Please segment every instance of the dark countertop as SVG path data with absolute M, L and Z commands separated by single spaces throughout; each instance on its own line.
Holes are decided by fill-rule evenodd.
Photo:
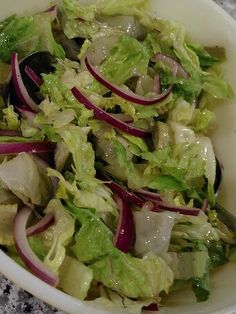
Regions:
M 40 314 L 64 314 L 64 312 L 54 309 L 40 300 L 36 298 L 31 295 L 7 280 L 4 276 L 0 274 L 0 314 L 23 314 L 27 313 Z M 213 0 L 221 6 L 236 19 L 236 0 Z

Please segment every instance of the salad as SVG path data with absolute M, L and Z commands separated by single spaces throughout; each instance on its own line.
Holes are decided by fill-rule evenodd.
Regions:
M 221 75 L 220 64 L 226 60 L 224 48 L 218 47 L 203 47 L 189 39 L 183 26 L 173 21 L 152 18 L 147 12 L 148 0 L 103 0 L 89 5 L 75 0 L 62 0 L 46 11 L 30 16 L 11 16 L 0 23 L 0 161 L 0 246 L 10 257 L 44 281 L 78 299 L 96 302 L 110 310 L 125 309 L 130 313 L 140 313 L 143 309 L 154 311 L 165 305 L 165 297 L 172 292 L 185 287 L 192 289 L 198 303 L 210 298 L 210 274 L 216 268 L 235 257 L 236 234 L 221 222 L 214 207 L 216 202 L 216 157 L 208 132 L 214 125 L 214 105 L 234 96 L 231 88 Z

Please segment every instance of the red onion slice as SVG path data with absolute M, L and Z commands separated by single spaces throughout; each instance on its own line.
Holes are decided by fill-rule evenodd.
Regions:
M 160 94 L 154 98 L 150 99 L 140 96 L 137 95 L 133 93 L 129 93 L 125 91 L 120 87 L 116 85 L 111 83 L 104 77 L 102 75 L 89 61 L 88 57 L 85 58 L 85 63 L 88 70 L 93 77 L 100 83 L 108 89 L 122 98 L 126 99 L 127 100 L 136 104 L 145 105 L 151 105 L 156 104 L 161 101 L 165 99 L 170 93 L 172 91 L 173 85 L 170 86 L 164 93 Z
M 114 245 L 120 250 L 125 253 L 129 252 L 134 241 L 135 231 L 134 221 L 132 211 L 129 205 L 118 196 L 116 196 L 115 199 L 117 203 L 120 213 L 119 220 L 116 232 L 114 239 Z
M 27 91 L 23 82 L 20 71 L 18 59 L 18 54 L 13 52 L 11 60 L 12 66 L 12 76 L 13 82 L 16 92 L 22 103 L 26 105 L 30 108 L 35 112 L 39 112 L 40 111 L 38 106 L 37 105 L 30 96 Z
M 26 232 L 26 226 L 29 218 L 32 212 L 31 208 L 25 207 L 18 212 L 15 218 L 14 225 L 14 238 L 17 251 L 21 258 L 25 264 L 32 272 L 34 274 L 42 280 L 52 286 L 57 286 L 59 282 L 57 275 L 48 268 L 35 254 L 32 250 L 28 242 Z
M 13 130 L 9 130 L 5 129 L 7 130 L 0 130 L 0 136 L 4 136 L 15 137 L 21 137 L 22 135 L 23 134 L 19 131 Z
M 140 195 L 143 199 L 156 202 L 157 201 L 163 201 L 163 200 L 160 194 L 151 192 L 143 189 L 142 189 L 135 190 L 136 193 Z
M 27 65 L 26 64 L 25 71 L 25 72 L 28 76 L 34 83 L 37 87 L 40 87 L 43 83 L 43 81 L 39 75 L 38 77 L 38 75 L 32 68 Z
M 171 57 L 161 53 L 157 53 L 153 58 L 153 59 L 155 62 L 160 61 L 167 65 L 173 70 L 173 68 L 177 67 L 177 75 L 187 80 L 189 79 L 189 75 L 185 70 L 180 63 Z
M 17 143 L 0 143 L 0 155 L 3 154 L 16 154 L 24 152 L 27 153 L 36 153 L 51 152 L 55 150 L 55 144 L 50 142 L 29 142 L 21 143 L 23 142 L 19 142 Z
M 155 205 L 152 209 L 152 211 L 157 212 L 161 212 L 159 211 L 165 210 L 173 212 L 177 212 L 184 215 L 198 216 L 200 211 L 198 208 L 194 208 L 180 207 L 172 205 L 168 205 L 160 202 L 159 204 L 159 202 L 155 204 Z
M 132 126 L 122 121 L 115 118 L 110 114 L 105 111 L 94 104 L 85 96 L 82 93 L 78 88 L 74 87 L 71 91 L 80 103 L 84 104 L 84 106 L 88 109 L 93 110 L 95 119 L 96 118 L 102 120 L 106 122 L 116 128 L 131 135 L 133 135 L 141 138 L 146 137 L 150 135 L 150 133 L 146 131 Z
M 27 236 L 30 236 L 38 234 L 48 229 L 54 222 L 55 221 L 54 216 L 52 213 L 48 213 L 50 214 L 46 214 L 39 222 L 32 226 L 28 228 L 27 228 L 26 232 Z
M 100 174 L 98 175 L 99 179 L 103 180 L 105 185 L 110 188 L 111 191 L 117 194 L 124 200 L 128 202 L 133 203 L 139 207 L 141 207 L 143 206 L 145 202 L 140 198 L 132 192 L 129 191 L 120 185 L 111 180 L 109 177 Z

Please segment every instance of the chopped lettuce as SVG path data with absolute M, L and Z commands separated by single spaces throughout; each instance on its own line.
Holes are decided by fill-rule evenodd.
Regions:
M 173 273 L 164 261 L 164 260 L 155 255 L 146 256 L 142 259 L 135 258 L 129 255 L 122 253 L 113 256 L 109 255 L 90 265 L 95 278 L 111 289 L 116 291 L 121 294 L 133 298 L 152 298 L 156 299 L 161 291 L 169 292 L 168 291 L 173 282 Z
M 0 245 L 8 245 L 6 246 L 12 245 L 14 244 L 13 233 L 13 225 L 15 216 L 17 212 L 17 208 L 18 208 L 17 204 L 13 204 L 11 205 L 0 205 L 0 218 L 1 216 L 0 223 Z
M 128 254 L 125 254 L 115 248 L 112 242 L 112 233 L 96 215 L 87 209 L 77 208 L 71 204 L 67 204 L 72 213 L 81 225 L 81 227 L 75 238 L 76 242 L 73 248 L 73 252 L 78 259 L 86 263 L 93 270 L 94 278 L 105 285 L 109 288 L 123 295 L 134 298 L 140 297 L 145 298 L 155 298 L 162 290 L 167 291 L 172 283 L 173 277 L 172 273 L 169 268 L 163 260 L 155 255 L 150 255 L 146 256 L 142 259 L 135 258 Z
M 1 32 L 0 43 L 0 59 L 5 62 L 9 62 L 13 52 L 18 52 L 21 58 L 31 53 L 41 51 L 49 51 L 53 55 L 59 58 L 64 58 L 64 52 L 61 46 L 57 44 L 53 36 L 51 28 L 51 18 L 50 13 L 45 12 L 32 16 L 19 17 L 13 16 L 8 18 L 2 26 Z
M 44 259 L 44 263 L 50 267 L 54 272 L 58 272 L 60 267 L 64 260 L 66 255 L 66 249 L 65 247 L 69 244 L 72 239 L 74 233 L 75 223 L 73 219 L 58 199 L 52 199 L 49 203 L 45 211 L 45 214 L 52 213 L 54 214 L 55 220 L 54 225 L 44 232 L 45 246 L 49 246 L 49 251 Z
M 26 204 L 30 206 L 34 205 L 38 205 L 45 206 L 52 196 L 53 191 L 51 181 L 49 177 L 47 176 L 46 169 L 41 166 L 30 154 L 25 153 L 21 153 L 12 159 L 8 161 L 4 162 L 0 165 L 0 180 L 1 184 L 4 188 L 9 190 L 19 198 Z
M 210 290 L 209 273 L 202 278 L 194 278 L 192 282 L 192 289 L 196 297 L 197 301 L 198 302 L 202 302 L 208 300 L 210 294 Z
M 87 296 L 88 291 L 90 287 L 91 282 L 93 278 L 93 274 L 92 270 L 76 259 L 72 257 L 66 256 L 59 270 L 60 286 L 61 289 L 70 295 L 81 300 L 84 300 Z
M 173 227 L 172 235 L 172 239 L 173 243 L 178 243 L 179 240 L 183 239 L 189 241 L 199 240 L 206 241 L 219 241 L 220 238 L 218 234 L 216 229 L 212 227 L 208 220 L 207 216 L 203 213 L 201 212 L 197 217 L 189 216 L 182 216 Z
M 171 232 L 178 214 L 169 212 L 157 213 L 145 211 L 138 211 L 134 213 L 135 229 L 136 233 L 135 250 L 137 255 L 142 256 L 150 252 L 157 254 L 159 256 L 163 256 L 168 250 L 171 237 Z
M 11 129 L 12 130 L 16 130 L 19 128 L 20 124 L 19 118 L 18 114 L 14 111 L 14 107 L 11 105 L 10 105 L 2 110 L 3 114 L 3 123 L 0 124 L 1 128 Z
M 178 280 L 187 280 L 192 279 L 197 277 L 201 278 L 205 276 L 206 272 L 208 272 L 208 268 L 210 261 L 210 259 L 207 251 L 201 251 L 197 252 L 185 252 L 177 253 L 171 252 L 167 254 L 170 259 L 169 265 L 174 273 L 174 278 Z
M 149 56 L 147 51 L 145 47 L 137 40 L 126 35 L 121 35 L 118 40 L 115 46 L 111 49 L 110 54 L 105 60 L 100 67 L 100 71 L 106 78 L 108 80 L 116 84 L 124 84 L 127 80 L 135 75 L 144 75 L 147 73 L 147 69 L 149 60 Z M 101 88 L 100 83 L 94 82 L 93 86 L 90 88 L 94 91 L 100 91 L 104 92 L 104 88 Z
M 101 306 L 112 313 L 118 311 L 125 314 L 127 313 L 132 314 L 140 314 L 144 306 L 148 306 L 153 301 L 149 300 L 133 300 L 124 296 L 122 296 L 115 292 L 109 289 L 100 288 L 100 292 L 101 296 L 98 298 L 94 300 L 94 304 L 100 306 Z

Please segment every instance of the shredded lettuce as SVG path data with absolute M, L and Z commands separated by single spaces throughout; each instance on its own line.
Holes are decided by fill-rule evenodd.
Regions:
M 105 285 L 109 288 L 123 295 L 134 298 L 140 297 L 147 298 L 157 297 L 160 291 L 168 291 L 173 279 L 172 273 L 164 261 L 155 255 L 146 256 L 142 259 L 135 258 L 128 254 L 125 254 L 115 248 L 112 242 L 112 233 L 95 214 L 87 209 L 77 208 L 69 203 L 69 208 L 73 213 L 75 217 L 81 225 L 81 227 L 75 238 L 76 242 L 73 248 L 73 252 L 79 260 L 86 263 L 93 271 L 94 278 Z
M 6 189 L 10 190 L 14 194 L 26 204 L 32 207 L 32 205 L 38 205 L 45 206 L 51 198 L 53 191 L 51 181 L 47 174 L 45 169 L 29 154 L 21 153 L 12 159 L 8 161 L 4 162 L 0 165 L 0 181 L 2 186 Z M 28 171 L 24 170 L 28 168 Z
M 17 204 L 14 204 L 10 205 L 0 205 L 0 218 L 1 216 L 0 225 L 0 244 L 9 246 L 14 244 L 13 233 L 13 225 L 15 216 L 17 212 L 18 205 Z
M 93 271 L 73 257 L 66 256 L 61 266 L 59 271 L 60 285 L 61 289 L 70 295 L 81 300 L 84 300 L 87 296 L 88 291 L 90 287 L 92 279 L 93 279 Z
M 10 17 L 2 23 L 0 43 L 0 59 L 5 62 L 9 62 L 13 52 L 18 52 L 21 58 L 31 53 L 41 51 L 49 51 L 53 55 L 59 58 L 64 58 L 64 52 L 61 46 L 57 44 L 53 36 L 51 28 L 51 18 L 50 13 L 45 12 L 32 16 L 27 16 L 19 18 L 15 16 Z
M 59 269 L 65 258 L 66 254 L 66 250 L 65 248 L 70 242 L 74 233 L 74 228 L 75 223 L 73 219 L 61 203 L 60 200 L 54 199 L 49 202 L 44 214 L 52 213 L 54 214 L 55 220 L 54 225 L 47 230 L 44 235 L 45 245 L 50 246 L 50 249 L 44 259 L 44 263 L 50 267 L 53 271 L 58 272 Z

